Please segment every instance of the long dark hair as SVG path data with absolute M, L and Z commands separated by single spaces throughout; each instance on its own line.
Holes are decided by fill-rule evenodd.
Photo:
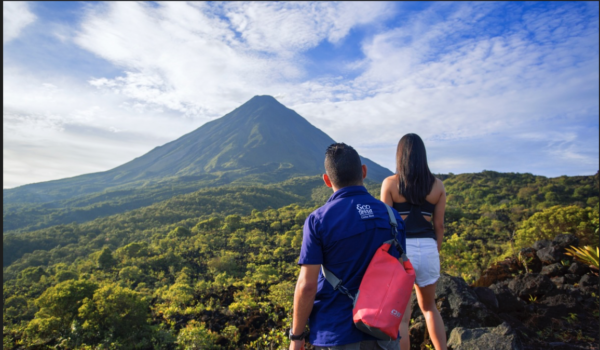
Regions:
M 428 167 L 426 152 L 424 144 L 421 138 L 416 134 L 411 133 L 403 136 L 398 143 L 396 158 L 396 176 L 398 177 L 399 193 L 410 203 L 417 205 L 422 205 L 425 201 L 426 196 L 430 193 L 435 182 L 435 178 Z

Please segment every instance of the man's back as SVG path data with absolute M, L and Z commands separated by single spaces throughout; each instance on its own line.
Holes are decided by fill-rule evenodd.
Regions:
M 392 238 L 387 209 L 384 204 L 370 195 L 363 186 L 348 186 L 340 189 L 333 194 L 326 204 L 312 213 L 306 220 L 304 227 L 304 235 L 299 264 L 304 265 L 323 265 L 343 281 L 342 284 L 355 296 L 368 265 L 376 250 L 386 241 Z M 328 346 L 341 345 L 376 339 L 360 331 L 352 323 L 352 301 L 345 295 L 336 290 L 319 274 L 318 287 L 313 308 L 308 321 L 311 330 L 310 343 L 317 346 Z M 405 249 L 405 240 L 404 231 L 400 231 L 398 239 Z M 393 248 L 390 253 L 398 258 L 398 252 Z M 403 220 L 395 211 L 397 221 Z

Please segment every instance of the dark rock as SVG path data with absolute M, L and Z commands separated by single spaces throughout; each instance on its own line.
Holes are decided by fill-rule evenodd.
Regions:
M 477 296 L 480 301 L 489 308 L 495 311 L 498 310 L 499 305 L 495 294 L 491 289 L 483 287 L 474 287 L 473 290 Z
M 580 290 L 585 293 L 589 294 L 594 293 L 598 294 L 599 284 L 599 280 L 598 276 L 593 275 L 589 274 L 585 274 L 587 275 L 582 276 L 578 284 Z
M 563 255 L 563 250 L 561 247 L 557 246 L 550 246 L 545 248 L 538 250 L 536 254 L 541 261 L 546 264 L 551 264 L 555 263 L 560 262 L 561 259 Z
M 418 305 L 418 302 L 416 296 L 415 290 L 413 289 L 411 296 L 410 302 L 409 302 L 411 306 L 411 319 L 415 319 L 415 320 L 419 317 L 423 317 L 423 316 Z
M 573 262 L 570 266 L 568 270 L 570 273 L 581 276 L 582 275 L 586 273 L 589 269 L 588 267 L 582 264 L 577 262 Z
M 425 341 L 426 336 L 427 332 L 427 328 L 425 320 L 421 316 L 421 320 L 416 320 L 410 325 L 409 330 L 409 335 L 411 344 L 420 344 Z M 405 336 L 401 334 L 400 337 Z
M 522 248 L 519 253 L 520 259 L 517 259 L 524 270 L 529 273 L 534 272 L 539 272 L 542 267 L 542 263 L 538 257 L 536 253 L 536 249 L 530 248 Z
M 528 256 L 526 257 L 535 256 L 536 250 L 536 249 L 529 247 L 527 248 L 523 248 L 518 252 L 523 256 Z
M 437 306 L 448 329 L 452 329 L 458 326 L 469 328 L 484 326 L 484 327 L 497 326 L 502 322 L 497 315 L 490 311 L 483 303 L 478 300 L 477 296 L 462 278 L 449 276 L 444 273 L 438 280 L 436 288 L 436 298 L 438 302 Z
M 561 287 L 564 285 L 566 281 L 564 276 L 559 276 L 561 277 L 552 277 L 551 280 L 553 284 L 557 287 Z
M 558 234 L 552 242 L 558 245 L 562 248 L 566 248 L 572 246 L 578 247 L 579 243 L 579 239 L 575 236 L 571 234 Z
M 536 241 L 533 245 L 533 249 L 537 250 L 536 251 L 550 246 L 551 245 L 551 241 L 547 240 L 538 240 L 540 241 Z
M 551 296 L 545 297 L 537 302 L 540 304 L 551 307 L 556 307 L 560 310 L 564 312 L 565 314 L 570 311 L 575 311 L 581 308 L 579 304 L 576 296 L 565 293 L 560 293 L 562 294 L 558 294 Z
M 506 258 L 505 260 L 492 264 L 489 268 L 485 270 L 482 274 L 472 285 L 474 287 L 488 287 L 493 284 L 506 280 L 510 278 L 521 269 L 520 265 L 516 258 Z M 536 261 L 540 261 L 537 258 Z
M 496 284 L 489 287 L 495 293 L 498 303 L 498 307 L 500 311 L 506 313 L 524 310 L 525 303 L 514 294 L 508 287 L 506 282 L 506 284 Z
M 530 330 L 516 317 L 512 315 L 514 314 L 508 313 L 500 313 L 498 316 L 505 322 L 507 322 L 513 329 L 518 330 L 522 332 L 530 332 Z
M 579 281 L 579 276 L 574 274 L 568 273 L 564 275 L 566 282 L 566 283 L 573 284 Z
M 511 280 L 506 280 L 498 282 L 493 285 L 489 286 L 490 289 L 493 289 L 493 287 L 507 287 L 510 281 Z
M 573 285 L 571 284 L 565 284 L 560 288 L 563 290 L 570 293 L 577 292 L 579 292 L 579 289 Z
M 522 349 L 520 342 L 516 334 L 506 322 L 496 327 L 476 328 L 466 329 L 462 327 L 457 327 L 452 330 L 447 345 L 455 350 L 473 350 L 482 349 L 509 350 Z
M 560 275 L 564 273 L 566 269 L 567 268 L 560 263 L 556 263 L 542 267 L 541 272 L 539 273 L 552 277 Z
M 551 281 L 548 276 L 540 274 L 530 273 L 532 274 L 527 274 L 519 275 L 509 282 L 508 287 L 513 292 L 519 297 L 524 300 L 527 300 L 531 296 L 537 297 L 545 294 L 555 288 L 554 284 Z

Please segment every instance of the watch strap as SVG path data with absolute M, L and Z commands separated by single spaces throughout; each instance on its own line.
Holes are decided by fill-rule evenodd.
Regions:
M 306 330 L 301 334 L 297 335 L 294 335 L 292 330 L 290 327 L 289 335 L 289 339 L 292 340 L 302 340 L 307 338 L 309 334 L 309 332 L 310 331 Z

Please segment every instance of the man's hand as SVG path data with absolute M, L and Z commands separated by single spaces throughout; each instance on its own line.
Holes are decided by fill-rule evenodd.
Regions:
M 291 350 L 304 350 L 305 340 L 292 340 L 289 348 Z

